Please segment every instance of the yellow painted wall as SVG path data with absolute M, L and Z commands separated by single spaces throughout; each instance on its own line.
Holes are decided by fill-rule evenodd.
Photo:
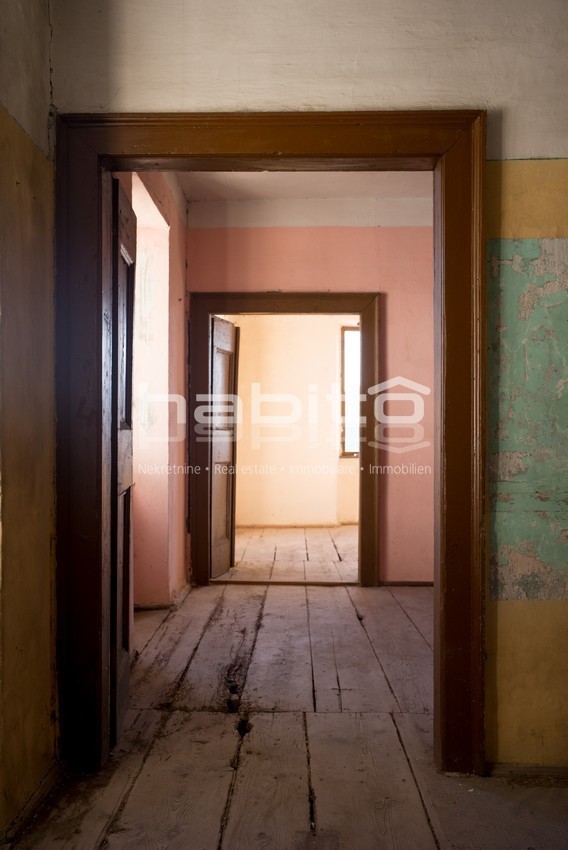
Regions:
M 491 161 L 487 163 L 486 198 L 487 238 L 551 238 L 568 237 L 568 159 L 534 160 Z
M 486 628 L 486 726 L 487 758 L 489 762 L 541 765 L 568 765 L 568 600 L 564 598 L 488 598 Z M 489 162 L 487 168 L 487 235 L 489 239 L 520 240 L 519 251 L 523 240 L 568 238 L 568 160 L 520 160 L 504 162 Z M 532 510 L 541 514 L 550 506 L 527 487 L 522 487 L 515 474 L 505 473 L 507 492 L 499 495 L 508 501 L 525 499 L 517 522 L 525 524 L 527 538 L 533 524 L 530 497 L 537 503 Z M 556 463 L 545 462 L 538 465 L 538 487 L 545 491 L 553 476 L 552 466 L 558 467 L 564 460 L 558 455 Z M 499 570 L 498 556 L 499 531 L 497 514 L 492 513 L 491 571 Z M 539 356 L 534 344 L 526 337 L 526 357 L 533 361 Z M 566 567 L 560 560 L 552 572 L 557 588 Z M 526 563 L 536 565 L 534 578 L 543 565 L 532 556 L 528 547 L 525 553 Z M 542 575 L 539 594 L 546 597 L 550 576 Z M 513 306 L 522 293 L 514 291 L 501 296 Z M 566 518 L 565 494 L 557 502 L 560 506 L 559 521 L 562 526 L 562 510 Z M 540 413 L 534 411 L 534 424 L 538 429 Z M 558 340 L 562 350 L 567 351 L 568 341 Z M 505 426 L 501 419 L 497 423 L 489 422 L 490 427 Z M 568 280 L 560 281 L 561 287 L 568 288 Z M 543 541 L 551 546 L 557 541 L 550 539 Z M 508 368 L 506 362 L 500 368 Z
M 0 833 L 45 782 L 54 762 L 55 740 L 54 585 L 54 343 L 53 164 L 0 106 L 0 238 L 1 331 L 0 336 L 0 390 L 1 394 L 0 449 L 2 464 L 0 622 Z
M 489 602 L 487 609 L 486 638 L 488 657 L 486 672 L 487 680 L 487 757 L 489 762 L 555 765 L 568 765 L 568 602 L 564 600 L 502 600 Z

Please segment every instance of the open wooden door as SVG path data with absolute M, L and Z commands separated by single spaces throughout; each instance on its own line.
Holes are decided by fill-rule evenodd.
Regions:
M 236 395 L 238 342 L 238 328 L 227 320 L 213 317 L 211 331 L 211 385 L 210 480 L 211 578 L 215 578 L 231 568 L 234 560 L 235 486 L 236 432 L 234 408 L 227 397 Z
M 132 533 L 131 526 L 133 471 L 132 413 L 133 325 L 136 241 L 136 219 L 130 203 L 117 180 L 113 180 L 113 349 L 112 414 L 111 539 L 110 696 L 110 746 L 118 741 L 129 698 L 130 640 L 132 601 L 131 561 L 132 553 Z

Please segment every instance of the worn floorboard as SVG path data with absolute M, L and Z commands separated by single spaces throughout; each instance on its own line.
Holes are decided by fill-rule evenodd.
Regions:
M 313 710 L 312 676 L 306 593 L 305 587 L 279 587 L 271 584 L 268 588 L 262 620 L 242 697 L 242 705 L 249 711 L 302 711 Z
M 342 525 L 335 527 L 330 527 L 328 531 L 338 555 L 338 559 L 343 561 L 348 560 L 357 562 L 358 556 L 358 525 Z
M 424 604 L 424 598 L 426 593 L 431 594 L 431 588 L 404 586 L 402 587 L 389 587 L 391 594 L 401 606 L 406 614 L 413 623 L 430 647 L 433 648 L 433 606 Z
M 235 535 L 235 565 L 229 570 L 212 581 L 216 584 L 260 583 L 281 584 L 324 584 L 337 585 L 358 583 L 358 525 L 349 526 L 304 528 L 298 527 L 253 528 L 239 527 Z
M 396 698 L 401 711 L 412 713 L 430 713 L 433 709 L 433 670 L 432 651 L 419 631 L 404 613 L 387 588 L 370 588 L 350 587 L 348 591 L 381 664 Z
M 254 529 L 247 544 L 243 558 L 250 562 L 257 561 L 273 561 L 275 555 L 276 545 L 274 537 L 272 533 L 272 529 L 262 529 Z M 239 535 L 237 530 L 236 536 L 236 540 L 238 540 Z
M 190 710 L 227 710 L 227 706 L 237 702 L 242 692 L 266 594 L 266 586 L 228 586 L 188 667 L 175 696 L 175 707 Z
M 357 584 L 359 579 L 358 563 L 357 560 L 351 561 L 344 560 L 340 561 L 334 561 L 335 566 L 343 583 L 348 583 Z
M 134 615 L 135 625 L 133 647 L 135 657 L 139 656 L 164 620 L 170 613 L 169 607 L 164 609 L 147 609 L 135 610 Z
M 398 709 L 382 669 L 348 596 L 343 588 L 311 588 L 307 588 L 310 634 L 315 693 L 315 710 L 319 712 L 387 712 Z
M 335 562 L 331 560 L 313 558 L 304 564 L 307 583 L 322 584 L 322 583 L 339 584 L 343 582 L 340 574 L 337 569 Z
M 432 741 L 432 718 L 424 715 L 397 715 L 394 719 L 399 730 L 431 822 L 441 848 L 459 848 L 465 850 L 562 850 L 568 846 L 568 788 L 555 787 L 531 787 L 527 784 L 515 786 L 504 779 L 472 777 L 449 776 L 438 773 L 434 765 Z
M 187 596 L 179 610 L 170 614 L 162 623 L 137 660 L 133 668 L 131 678 L 131 706 L 137 708 L 158 707 L 168 703 L 173 696 L 179 680 L 199 643 L 209 622 L 221 601 L 225 588 L 221 586 L 209 586 L 194 590 Z
M 235 550 L 234 555 L 235 559 L 235 563 L 237 563 L 244 559 L 247 547 L 256 529 L 245 527 L 240 527 L 236 530 L 235 537 Z
M 315 819 L 317 828 L 337 832 L 340 850 L 418 850 L 435 850 L 436 846 L 405 756 L 400 746 L 396 729 L 390 714 L 369 714 L 343 713 L 339 714 L 307 714 L 307 724 L 311 763 L 311 778 L 315 796 Z
M 162 847 L 171 850 L 207 850 L 217 848 L 221 821 L 234 772 L 232 765 L 239 743 L 239 737 L 234 716 L 218 713 L 197 712 L 193 713 L 174 712 L 162 733 L 157 739 L 129 796 L 123 809 L 110 827 L 103 850 L 157 850 Z
M 161 712 L 150 710 L 130 712 L 127 718 L 127 730 L 105 766 L 98 774 L 64 780 L 51 796 L 49 803 L 40 810 L 27 835 L 15 844 L 21 850 L 53 850 L 57 848 L 68 850 L 92 850 L 99 847 L 105 836 L 109 825 L 132 786 L 144 762 L 145 757 L 153 742 L 163 716 Z
M 273 571 L 275 566 L 275 561 L 263 561 L 259 559 L 251 561 L 243 560 L 232 569 L 218 577 L 214 582 L 219 584 L 225 582 L 234 584 L 243 583 L 259 583 L 266 584 L 271 583 Z
M 306 743 L 303 715 L 299 713 L 271 713 L 250 715 L 250 732 L 244 737 L 239 757 L 236 779 L 229 806 L 227 825 L 224 832 L 222 846 L 223 850 L 256 850 L 260 848 L 294 848 L 296 831 L 308 831 L 310 826 L 309 790 Z
M 141 652 L 132 667 L 132 702 L 123 739 L 99 775 L 64 780 L 23 836 L 10 846 L 16 850 L 183 850 L 432 850 L 564 850 L 568 845 L 568 788 L 513 785 L 506 780 L 448 776 L 437 774 L 432 762 L 432 653 L 429 644 L 433 600 L 431 588 L 373 588 L 227 584 L 192 591 L 179 609 L 168 613 L 152 635 L 148 627 L 140 641 Z M 257 550 L 270 545 L 252 530 L 243 552 L 256 540 Z M 271 568 L 290 568 L 292 560 L 271 558 Z
M 308 560 L 325 560 L 330 561 L 337 560 L 337 552 L 327 527 L 320 528 L 316 527 L 306 527 L 305 532 L 308 556 Z
M 307 558 L 307 551 L 305 533 L 304 528 L 286 527 L 274 529 L 275 545 L 275 561 L 305 561 Z
M 274 562 L 271 578 L 271 584 L 284 582 L 289 583 L 304 583 L 306 579 L 305 565 L 303 560 L 286 560 L 282 559 Z

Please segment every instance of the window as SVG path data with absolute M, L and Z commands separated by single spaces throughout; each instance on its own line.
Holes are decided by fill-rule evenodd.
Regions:
M 360 433 L 360 331 L 358 327 L 342 327 L 342 359 L 341 382 L 342 416 L 341 452 L 342 456 L 359 456 Z

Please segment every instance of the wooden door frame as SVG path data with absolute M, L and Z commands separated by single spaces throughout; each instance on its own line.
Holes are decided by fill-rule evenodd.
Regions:
M 359 314 L 361 334 L 361 387 L 377 386 L 381 379 L 379 356 L 379 293 L 309 293 L 305 292 L 291 293 L 216 293 L 190 292 L 190 360 L 192 364 L 189 401 L 189 422 L 193 423 L 193 412 L 210 389 L 210 364 L 207 355 L 210 345 L 210 320 L 213 315 L 230 315 L 251 313 L 268 315 L 273 314 Z M 209 444 L 201 439 L 190 423 L 189 434 L 191 463 L 199 467 L 200 473 L 189 476 L 189 492 L 192 578 L 199 585 L 208 584 L 210 579 L 210 512 L 211 472 L 208 461 Z M 370 470 L 379 463 L 378 451 L 373 434 L 360 444 L 359 561 L 360 582 L 364 586 L 376 586 L 380 585 L 379 566 L 379 493 L 380 477 Z M 371 429 L 374 421 L 374 396 L 367 395 L 361 411 Z
M 435 673 L 434 740 L 437 765 L 441 770 L 482 773 L 484 769 L 484 698 L 483 621 L 486 545 L 485 431 L 486 427 L 485 283 L 483 192 L 485 157 L 485 113 L 477 110 L 452 111 L 323 113 L 67 115 L 57 119 L 57 360 L 57 557 L 59 698 L 62 756 L 79 768 L 98 768 L 108 756 L 108 642 L 111 368 L 110 211 L 110 174 L 112 170 L 430 170 L 434 172 L 436 407 Z

